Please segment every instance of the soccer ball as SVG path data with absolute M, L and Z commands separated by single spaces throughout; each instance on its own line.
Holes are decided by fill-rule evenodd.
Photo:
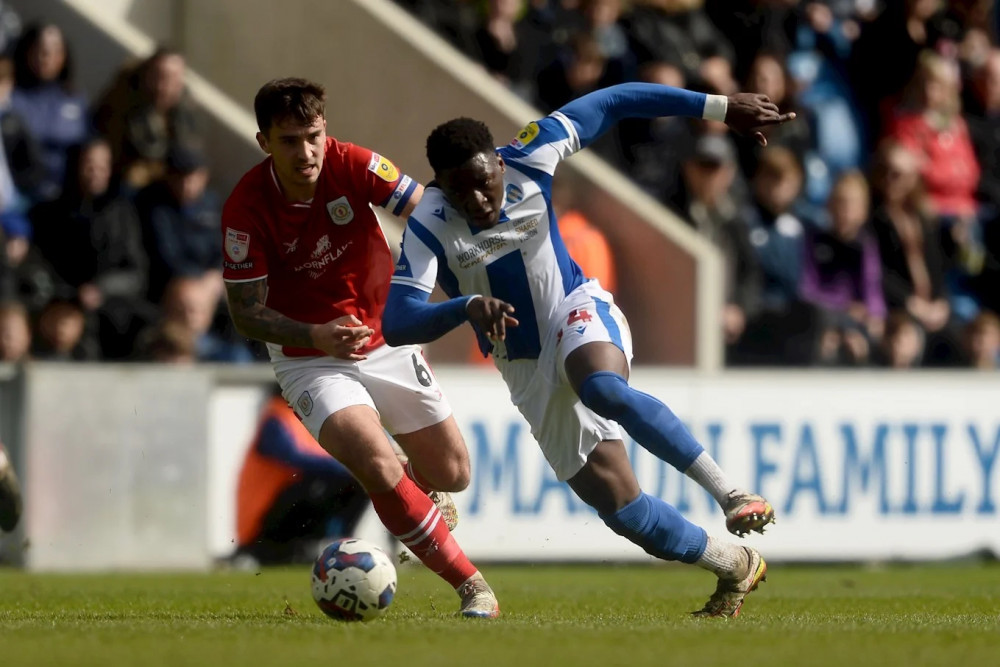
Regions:
M 390 558 L 383 550 L 371 543 L 360 539 L 346 538 L 328 545 L 318 557 L 312 570 L 311 585 L 313 597 L 320 609 L 331 618 L 344 621 L 370 621 L 382 615 L 392 602 L 397 586 L 397 572 Z

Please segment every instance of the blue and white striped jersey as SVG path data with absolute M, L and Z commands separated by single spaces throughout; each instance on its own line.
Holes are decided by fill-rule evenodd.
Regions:
M 431 292 L 436 281 L 450 298 L 478 294 L 495 297 L 513 305 L 520 326 L 507 330 L 506 340 L 494 343 L 501 348 L 494 353 L 509 359 L 538 359 L 541 342 L 561 301 L 573 290 L 585 282 L 581 269 L 570 257 L 561 238 L 551 201 L 552 176 L 559 162 L 581 149 L 580 137 L 573 122 L 558 111 L 523 128 L 510 145 L 498 150 L 507 166 L 504 175 L 505 198 L 499 224 L 488 231 L 474 228 L 450 205 L 442 191 L 431 184 L 409 219 L 403 239 L 402 252 L 391 282 Z M 495 345 L 476 330 L 484 353 Z

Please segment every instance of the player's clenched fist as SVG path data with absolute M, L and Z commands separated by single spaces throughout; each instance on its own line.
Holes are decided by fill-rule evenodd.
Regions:
M 518 320 L 512 316 L 515 310 L 513 306 L 499 299 L 492 297 L 477 296 L 470 301 L 467 306 L 467 312 L 472 323 L 479 326 L 489 339 L 504 340 L 506 336 L 506 328 L 519 326 Z
M 363 347 L 374 333 L 373 329 L 364 325 L 356 316 L 348 315 L 320 325 L 315 325 L 311 332 L 314 347 L 333 357 L 355 361 L 365 360 L 367 356 L 357 354 L 357 350 Z
M 742 134 L 752 133 L 755 138 L 762 146 L 767 146 L 766 138 L 756 128 L 783 123 L 796 118 L 794 113 L 780 113 L 777 106 L 765 95 L 750 93 L 739 93 L 728 96 L 725 123 Z

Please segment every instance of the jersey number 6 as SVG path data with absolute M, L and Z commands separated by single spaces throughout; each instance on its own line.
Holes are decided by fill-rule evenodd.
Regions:
M 433 381 L 429 371 L 421 362 L 416 353 L 413 353 L 411 358 L 416 376 L 417 379 L 420 384 L 425 387 L 430 387 Z

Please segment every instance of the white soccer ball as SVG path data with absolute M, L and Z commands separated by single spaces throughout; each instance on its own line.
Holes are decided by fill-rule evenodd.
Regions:
M 370 621 L 382 615 L 392 602 L 397 586 L 397 573 L 391 559 L 383 550 L 371 543 L 361 539 L 347 538 L 335 542 L 326 547 L 316 560 L 311 576 L 313 597 L 320 609 L 331 618 L 346 621 Z

